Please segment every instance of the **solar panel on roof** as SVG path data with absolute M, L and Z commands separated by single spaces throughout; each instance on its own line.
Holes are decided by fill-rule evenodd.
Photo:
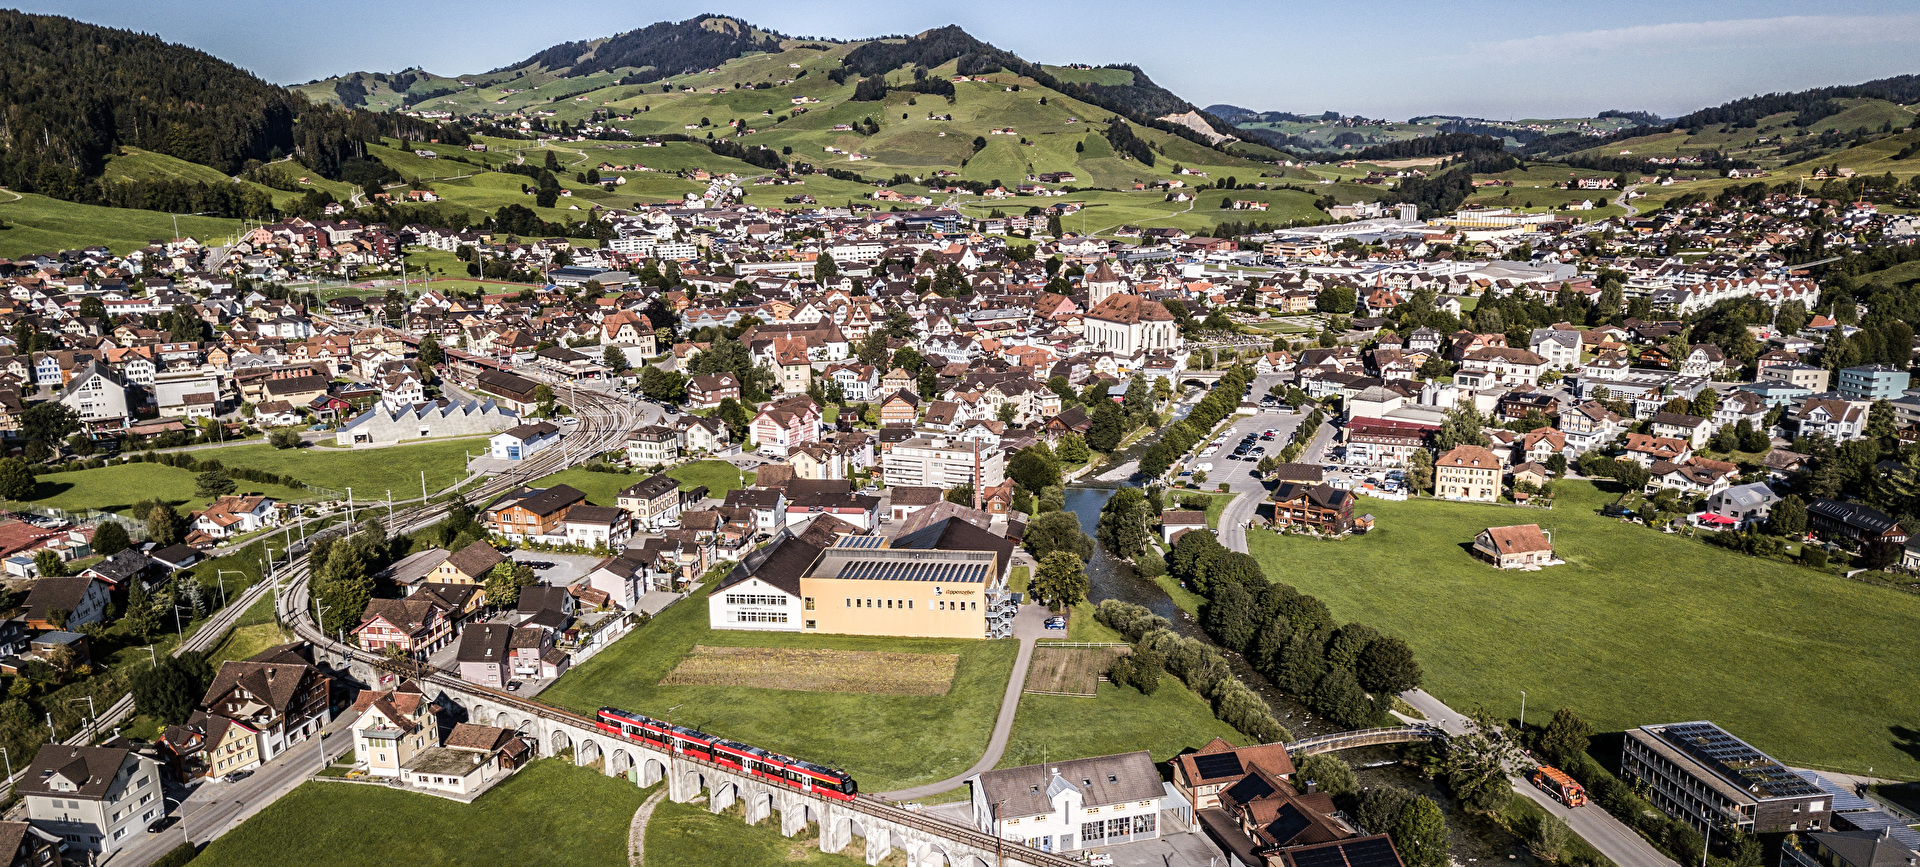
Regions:
M 1267 832 L 1276 843 L 1281 844 L 1287 843 L 1311 826 L 1311 821 L 1293 804 L 1289 804 L 1265 827 Z
M 1250 774 L 1234 785 L 1228 790 L 1228 794 L 1237 802 L 1244 804 L 1271 794 L 1275 791 L 1273 787 L 1267 783 L 1265 778 L 1257 774 Z
M 1377 838 L 1350 842 L 1342 845 L 1347 863 L 1351 867 L 1397 867 L 1401 863 L 1395 854 L 1388 840 L 1384 838 Z
M 1339 847 L 1330 846 L 1322 848 L 1295 850 L 1285 853 L 1288 860 L 1298 867 L 1346 867 L 1346 859 L 1342 856 Z
M 1194 766 L 1204 779 L 1215 779 L 1239 775 L 1244 772 L 1238 754 L 1229 752 L 1196 756 L 1194 760 Z

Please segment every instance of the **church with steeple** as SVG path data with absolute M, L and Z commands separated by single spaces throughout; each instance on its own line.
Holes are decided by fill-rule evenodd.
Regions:
M 1084 339 L 1089 348 L 1110 352 L 1122 358 L 1135 359 L 1150 352 L 1177 351 L 1183 342 L 1172 314 L 1161 303 L 1129 292 L 1127 282 L 1103 259 L 1084 283 L 1090 308 L 1084 319 Z

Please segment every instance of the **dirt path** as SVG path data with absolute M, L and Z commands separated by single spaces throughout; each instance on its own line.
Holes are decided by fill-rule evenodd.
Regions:
M 659 790 L 647 799 L 635 813 L 631 822 L 629 832 L 629 867 L 640 867 L 644 864 L 645 832 L 651 816 L 654 810 L 667 794 L 667 787 L 662 785 Z

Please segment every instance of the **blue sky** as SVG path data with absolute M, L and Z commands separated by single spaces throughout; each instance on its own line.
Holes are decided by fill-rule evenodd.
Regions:
M 1741 96 L 1920 72 L 1920 2 L 1626 0 L 1622 2 L 1466 0 L 1451 2 L 1255 2 L 1107 0 L 1103 2 L 858 3 L 817 0 L 398 0 L 26 0 L 21 8 L 148 32 L 209 51 L 279 83 L 295 83 L 351 71 L 393 71 L 417 65 L 442 74 L 472 73 L 512 64 L 553 43 L 600 36 L 709 12 L 730 14 L 787 34 L 847 38 L 914 32 L 950 23 L 1024 57 L 1041 62 L 1136 63 L 1160 83 L 1197 104 L 1231 103 L 1251 108 L 1311 112 L 1330 110 L 1396 119 L 1427 113 L 1464 114 L 1498 119 L 1586 114 L 1612 108 L 1676 114 Z

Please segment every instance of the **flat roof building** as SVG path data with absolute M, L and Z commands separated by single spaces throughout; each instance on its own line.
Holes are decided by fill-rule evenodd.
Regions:
M 1626 732 L 1622 764 L 1623 777 L 1646 786 L 1653 804 L 1704 834 L 1709 827 L 1722 832 L 1734 827 L 1748 834 L 1827 830 L 1832 816 L 1831 799 L 1826 792 L 1762 752 L 1708 721 L 1643 726 Z
M 748 556 L 708 598 L 711 628 L 948 638 L 998 638 L 1009 634 L 1017 606 L 1006 584 L 1014 543 L 954 518 L 892 540 L 857 533 L 855 527 L 829 515 L 816 519 L 804 534 L 785 529 L 773 544 Z

